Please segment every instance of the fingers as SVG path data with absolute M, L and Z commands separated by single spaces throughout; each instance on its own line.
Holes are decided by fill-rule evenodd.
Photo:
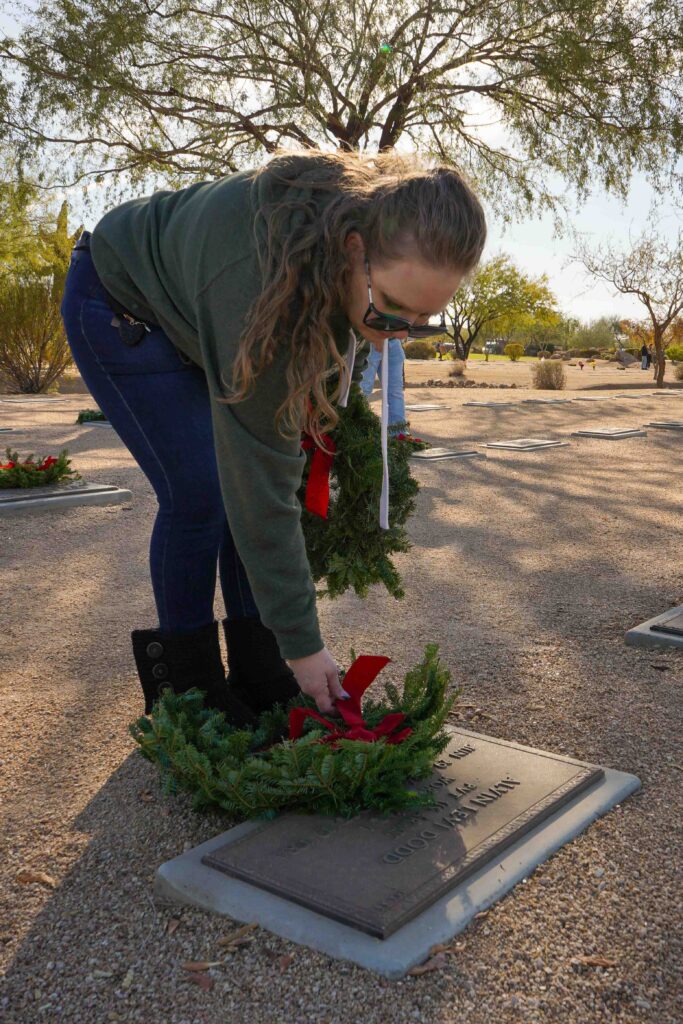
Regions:
M 343 688 L 339 678 L 338 668 L 336 667 L 327 673 L 327 684 L 330 695 L 333 700 L 340 699 L 347 699 L 348 695 Z

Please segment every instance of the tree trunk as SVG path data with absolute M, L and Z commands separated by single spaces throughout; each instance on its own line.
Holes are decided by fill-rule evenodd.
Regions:
M 662 341 L 663 333 L 658 327 L 655 327 L 654 334 L 655 355 L 656 363 L 656 371 L 655 380 L 658 388 L 663 386 L 665 371 L 665 361 Z

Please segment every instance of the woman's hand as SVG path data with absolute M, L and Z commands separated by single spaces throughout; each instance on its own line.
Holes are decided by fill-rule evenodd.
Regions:
M 336 662 L 327 649 L 323 649 L 315 654 L 303 658 L 287 660 L 302 691 L 315 700 L 320 712 L 329 713 L 335 711 L 333 700 L 348 697 L 341 685 L 339 679 L 339 670 Z

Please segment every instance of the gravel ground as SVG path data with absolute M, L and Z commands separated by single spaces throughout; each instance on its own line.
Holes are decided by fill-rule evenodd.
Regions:
M 2 878 L 0 882 L 0 1018 L 7 1023 L 143 1021 L 153 1024 L 276 1024 L 376 1024 L 530 1022 L 601 1024 L 606 1021 L 669 1024 L 683 1020 L 680 935 L 683 901 L 680 883 L 681 686 L 683 660 L 678 652 L 650 652 L 624 646 L 624 630 L 683 599 L 680 559 L 681 437 L 664 432 L 621 442 L 571 438 L 571 447 L 526 455 L 490 450 L 487 460 L 415 466 L 423 486 L 411 528 L 414 549 L 399 559 L 408 597 L 399 605 L 379 590 L 363 603 L 349 595 L 320 607 L 324 636 L 340 661 L 353 645 L 358 652 L 390 654 L 398 677 L 417 661 L 427 640 L 436 639 L 457 683 L 465 688 L 463 722 L 482 732 L 636 773 L 644 788 L 561 851 L 455 939 L 439 970 L 393 983 L 254 929 L 247 944 L 227 953 L 218 941 L 237 927 L 231 920 L 154 904 L 151 885 L 157 864 L 227 828 L 225 820 L 193 814 L 184 799 L 162 799 L 154 769 L 137 755 L 126 726 L 143 708 L 128 641 L 130 629 L 155 625 L 146 552 L 156 504 L 150 486 L 113 432 L 74 425 L 77 410 L 93 403 L 76 396 L 54 408 L 0 405 L 0 424 L 19 428 L 3 442 L 45 455 L 66 446 L 85 479 L 131 488 L 130 505 L 18 516 L 0 522 L 0 588 L 4 741 L 0 756 Z M 419 398 L 444 403 L 448 410 L 414 415 L 412 429 L 439 445 L 505 436 L 563 436 L 582 425 L 640 425 L 651 418 L 683 418 L 683 388 L 678 400 L 463 410 L 471 393 L 424 389 Z M 571 385 L 649 387 L 643 378 L 605 368 Z M 188 960 L 220 961 L 204 990 L 181 965 Z M 527 367 L 492 364 L 472 375 L 494 374 L 526 384 Z M 579 957 L 604 956 L 613 966 L 589 966 Z M 42 881 L 20 882 L 24 870 L 46 873 Z M 530 394 L 521 389 L 499 395 L 519 403 Z M 409 363 L 410 381 L 425 368 Z

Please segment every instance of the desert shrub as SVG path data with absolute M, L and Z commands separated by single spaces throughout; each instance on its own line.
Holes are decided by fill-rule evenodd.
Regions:
M 32 280 L 8 279 L 0 284 L 0 380 L 10 392 L 37 394 L 45 392 L 73 362 L 60 315 L 59 300 L 49 280 L 37 278 Z
M 561 362 L 557 361 L 544 360 L 533 365 L 532 370 L 533 385 L 536 389 L 551 390 L 561 390 L 565 388 L 566 384 L 566 374 L 565 369 Z
M 665 354 L 669 360 L 677 362 L 683 362 L 683 344 L 672 344 L 666 349 Z
M 520 343 L 508 343 L 504 348 L 504 354 L 512 361 L 517 361 L 524 355 L 524 346 Z
M 449 374 L 450 377 L 459 377 L 464 376 L 466 365 L 463 360 L 455 359 L 452 369 L 450 369 Z
M 430 341 L 418 339 L 407 341 L 404 346 L 405 356 L 410 359 L 432 359 L 436 357 L 436 352 L 433 345 Z
M 681 364 L 676 367 L 675 372 L 675 378 L 679 381 L 683 381 L 683 364 Z

